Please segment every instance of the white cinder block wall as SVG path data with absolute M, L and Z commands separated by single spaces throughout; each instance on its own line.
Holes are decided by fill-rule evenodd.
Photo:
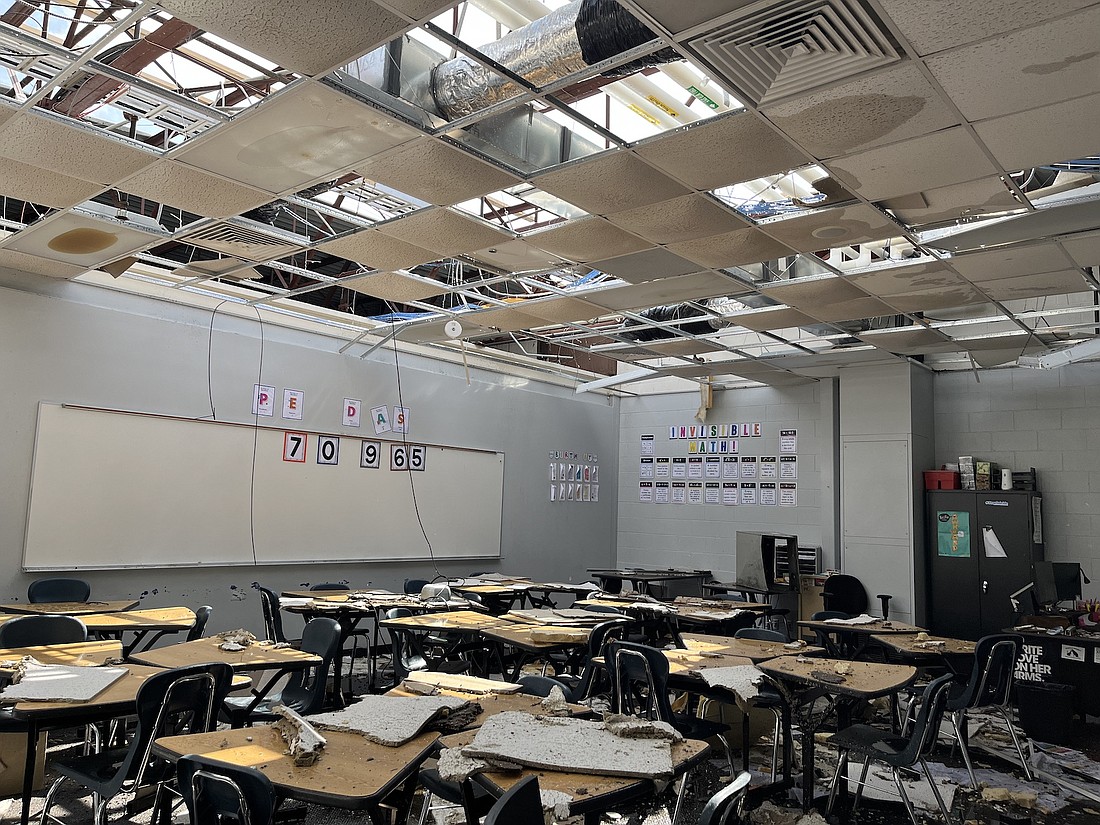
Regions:
M 1100 598 L 1100 364 L 1073 364 L 1053 371 L 1012 368 L 981 371 L 979 382 L 971 372 L 935 373 L 936 462 L 956 462 L 959 455 L 972 455 L 1018 471 L 1036 467 L 1043 496 L 1043 516 L 1047 559 L 1057 561 L 1078 561 L 1094 584 L 1086 587 L 1086 595 Z

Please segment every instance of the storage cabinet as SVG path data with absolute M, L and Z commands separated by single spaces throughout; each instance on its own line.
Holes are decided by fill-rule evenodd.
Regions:
M 974 640 L 1012 625 L 1016 615 L 1009 596 L 1032 581 L 1034 562 L 1043 560 L 1041 525 L 1041 495 L 1034 491 L 940 491 L 926 493 L 927 520 L 926 543 L 930 627 L 933 633 Z

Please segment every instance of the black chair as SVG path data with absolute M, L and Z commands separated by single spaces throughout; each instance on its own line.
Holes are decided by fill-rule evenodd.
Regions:
M 858 578 L 844 574 L 834 574 L 825 580 L 822 591 L 823 608 L 827 611 L 838 611 L 846 614 L 850 617 L 859 615 L 865 612 L 868 606 L 868 597 L 863 585 Z
M 442 657 L 429 659 L 425 652 L 425 647 L 418 638 L 416 632 L 405 628 L 388 627 L 391 640 L 391 666 L 394 676 L 394 684 L 398 684 L 414 671 L 436 670 L 453 673 L 465 672 L 470 666 L 470 662 L 463 660 L 446 660 Z M 392 608 L 385 613 L 388 619 L 403 618 L 414 614 L 406 608 Z M 424 641 L 435 647 L 445 647 L 446 639 L 428 636 Z
M 741 807 L 752 777 L 748 771 L 743 771 L 737 776 L 724 788 L 715 793 L 708 801 L 701 812 L 698 825 L 733 825 L 741 822 Z
M 485 817 L 484 825 L 529 825 L 543 821 L 543 810 L 537 776 L 530 776 L 522 779 L 514 785 L 498 799 Z
M 407 595 L 419 596 L 424 587 L 430 583 L 425 579 L 414 579 L 410 578 L 405 580 L 403 586 L 403 592 Z
M 271 709 L 277 704 L 283 704 L 303 716 L 321 711 L 325 704 L 329 674 L 340 644 L 341 632 L 339 623 L 330 618 L 321 617 L 312 619 L 304 628 L 301 647 L 301 651 L 318 655 L 321 660 L 319 664 L 292 673 L 282 690 L 269 696 L 255 704 L 255 697 L 227 697 L 223 704 L 228 719 L 233 728 L 260 721 L 269 721 L 278 717 Z
M 205 825 L 231 821 L 240 825 L 271 825 L 275 820 L 276 795 L 270 779 L 255 768 L 228 764 L 197 755 L 185 755 L 176 762 L 177 781 L 192 823 Z
M 371 660 L 371 631 L 367 628 L 350 630 L 345 627 L 345 632 L 352 641 L 352 647 L 350 651 L 346 651 L 348 662 L 347 678 L 348 682 L 348 693 L 354 695 L 352 687 L 354 683 L 353 673 L 356 660 L 366 658 L 368 662 L 368 681 L 373 680 L 373 664 Z M 352 588 L 346 582 L 326 582 L 313 585 L 309 588 L 310 592 L 323 591 L 333 591 L 350 592 Z M 365 654 L 360 653 L 361 646 L 366 650 Z
M 60 775 L 49 788 L 45 798 L 41 821 L 61 821 L 49 814 L 56 793 L 65 780 L 74 781 L 92 792 L 95 825 L 106 825 L 108 802 L 121 792 L 156 786 L 175 774 L 170 763 L 152 758 L 151 747 L 157 737 L 206 732 L 214 729 L 217 710 L 229 691 L 232 678 L 232 667 L 225 663 L 208 663 L 162 671 L 151 676 L 139 688 L 136 698 L 136 728 L 128 747 L 104 750 L 98 753 L 53 761 L 53 769 Z M 160 790 L 158 786 L 154 807 L 155 812 L 160 810 Z
M 260 595 L 266 638 L 279 643 L 287 643 L 288 641 L 284 631 L 280 609 L 280 600 L 278 594 L 267 588 L 257 585 L 257 589 Z
M 186 642 L 194 641 L 202 638 L 204 634 L 206 626 L 213 609 L 210 605 L 204 605 L 195 610 L 196 620 L 186 637 Z
M 785 704 L 780 692 L 765 680 L 758 686 L 758 696 L 752 701 L 753 706 L 769 710 L 775 718 L 771 767 L 772 780 L 776 779 L 778 771 L 778 755 L 782 737 L 782 721 Z M 751 627 L 739 629 L 733 638 L 758 640 L 783 644 L 787 642 L 786 636 L 780 632 L 764 628 Z M 749 743 L 748 715 L 744 715 L 743 720 L 742 740 L 744 761 L 743 766 L 747 771 L 747 759 Z
M 827 631 L 816 629 L 814 631 L 818 646 L 823 647 L 830 657 L 843 657 L 844 653 L 842 646 L 835 642 L 831 634 Z M 810 617 L 811 621 L 826 621 L 830 619 L 847 619 L 852 617 L 848 614 L 840 611 L 823 610 L 815 612 Z
M 580 702 L 599 690 L 601 680 L 607 673 L 605 666 L 596 663 L 595 659 L 603 656 L 605 647 L 610 638 L 622 639 L 632 624 L 628 619 L 618 618 L 594 626 L 589 636 L 586 658 L 579 677 L 562 674 L 558 676 L 558 681 L 565 683 L 568 688 L 566 699 L 571 702 Z
M 343 582 L 337 583 L 326 582 L 312 585 L 309 589 L 311 592 L 318 591 L 350 591 L 351 589 L 349 585 Z
M 846 781 L 849 753 L 855 753 L 865 759 L 853 803 L 853 811 L 858 807 L 871 761 L 877 761 L 890 767 L 896 788 L 913 825 L 920 825 L 901 778 L 901 770 L 919 763 L 934 793 L 945 823 L 950 821 L 949 814 L 925 759 L 936 740 L 953 676 L 945 675 L 930 682 L 919 699 L 919 710 L 908 736 L 894 734 L 890 731 L 863 724 L 852 725 L 831 736 L 828 742 L 839 750 L 840 756 L 831 787 L 825 818 L 831 814 L 841 782 Z
M 1027 778 L 1031 781 L 1033 777 L 1007 706 L 1011 697 L 1016 660 L 1024 638 L 1014 634 L 996 634 L 983 637 L 976 644 L 973 668 L 969 680 L 964 684 L 955 683 L 949 692 L 946 708 L 969 775 L 972 787 L 978 788 L 968 749 L 966 730 L 966 716 L 972 710 L 992 709 L 1004 719 Z
M 73 602 L 81 603 L 89 601 L 91 589 L 88 583 L 80 579 L 56 577 L 35 580 L 28 586 L 28 602 L 33 603 L 52 603 Z
M 516 682 L 521 686 L 521 693 L 539 697 L 548 697 L 551 691 L 556 687 L 560 688 L 567 701 L 570 694 L 570 689 L 566 684 L 554 678 L 535 674 L 521 676 Z
M 10 648 L 83 642 L 87 640 L 87 628 L 80 619 L 65 615 L 29 615 L 10 619 L 0 625 L 0 648 Z

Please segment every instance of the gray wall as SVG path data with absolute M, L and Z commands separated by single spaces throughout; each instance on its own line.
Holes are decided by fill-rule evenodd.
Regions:
M 782 428 L 798 430 L 798 507 L 743 506 L 640 503 L 638 491 L 640 435 L 655 434 L 655 456 L 687 455 L 687 442 L 668 440 L 668 426 L 692 424 L 699 405 L 699 393 L 678 393 L 623 399 L 620 431 L 618 564 L 623 565 L 649 565 L 709 569 L 726 581 L 734 574 L 734 543 L 737 530 L 797 534 L 801 545 L 822 545 L 827 566 L 832 561 L 834 533 L 834 490 L 833 448 L 834 442 L 833 381 L 828 380 L 786 388 L 752 388 L 716 392 L 706 423 L 762 422 L 763 438 L 740 439 L 740 455 L 779 455 L 779 433 Z
M 8 275 L 2 282 L 17 288 L 0 288 L 0 417 L 6 429 L 0 444 L 0 464 L 5 470 L 5 489 L 0 501 L 0 600 L 23 600 L 31 577 L 20 570 L 37 407 L 44 400 L 185 416 L 208 416 L 207 343 L 212 315 L 208 310 L 116 292 L 91 285 Z M 412 417 L 411 439 L 506 452 L 501 561 L 440 563 L 441 573 L 469 573 L 471 565 L 551 579 L 582 579 L 585 568 L 613 562 L 619 404 L 597 394 L 575 397 L 570 388 L 473 369 L 469 387 L 461 366 L 404 353 L 401 357 L 401 391 Z M 212 604 L 215 608 L 210 628 L 259 627 L 260 607 L 252 582 L 279 588 L 346 579 L 357 585 L 399 587 L 405 577 L 433 578 L 432 564 L 325 564 L 325 524 L 333 519 L 358 519 L 368 554 L 372 520 L 387 518 L 366 504 L 358 512 L 301 512 L 299 517 L 316 521 L 316 563 L 310 565 L 209 569 L 88 571 L 94 598 L 143 596 L 144 606 Z M 269 320 L 264 326 L 262 383 L 305 391 L 305 419 L 294 428 L 341 432 L 339 413 L 343 397 L 361 398 L 365 405 L 398 403 L 393 350 L 380 349 L 367 359 L 338 354 L 341 340 L 282 326 Z M 259 324 L 219 313 L 214 324 L 210 386 L 219 419 L 250 422 L 251 387 L 256 380 L 260 349 Z M 603 495 L 599 503 L 549 503 L 547 452 L 566 449 L 599 455 Z M 81 518 L 79 501 L 57 518 Z M 415 524 L 409 524 L 409 541 L 424 543 Z M 196 523 L 194 541 L 204 542 L 202 523 Z M 72 557 L 79 561 L 80 547 L 72 547 Z
M 1093 584 L 1086 588 L 1088 596 L 1100 597 L 1100 416 L 1100 364 L 1072 364 L 1054 371 L 1013 368 L 980 371 L 980 382 L 972 372 L 939 373 L 935 374 L 936 465 L 957 461 L 958 455 L 972 455 L 1018 471 L 1036 467 L 1043 498 L 1043 518 L 1047 559 L 1080 562 Z

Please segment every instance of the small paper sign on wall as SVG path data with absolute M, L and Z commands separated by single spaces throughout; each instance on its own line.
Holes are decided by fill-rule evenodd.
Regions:
M 284 444 L 283 461 L 297 463 L 304 463 L 306 460 L 306 455 L 308 443 L 308 437 L 306 433 L 300 432 L 284 432 Z
M 370 409 L 371 418 L 376 435 L 392 430 L 387 407 L 383 406 Z
M 362 403 L 360 400 L 345 398 L 343 401 L 343 407 L 342 422 L 344 426 L 359 428 L 361 424 L 361 415 Z
M 393 431 L 400 433 L 409 433 L 409 416 L 410 418 L 409 408 L 405 407 L 393 406 L 393 415 L 391 421 Z
M 252 409 L 252 414 L 261 416 L 272 417 L 274 413 L 275 386 L 271 386 L 256 384 L 254 387 L 254 395 Z
M 283 394 L 283 403 L 282 418 L 292 420 L 300 420 L 303 418 L 304 396 L 304 392 L 291 389 L 284 389 Z

